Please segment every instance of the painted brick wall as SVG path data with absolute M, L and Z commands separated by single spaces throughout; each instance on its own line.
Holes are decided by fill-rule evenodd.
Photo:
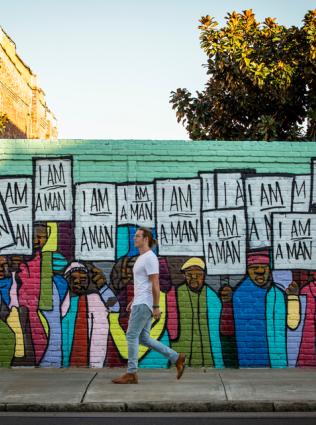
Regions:
M 124 366 L 127 360 L 126 332 L 128 321 L 126 306 L 133 296 L 133 266 L 139 254 L 132 241 L 138 226 L 150 227 L 159 241 L 155 251 L 159 259 L 162 317 L 152 325 L 151 336 L 178 351 L 186 352 L 189 365 L 199 367 L 316 367 L 315 311 L 316 307 L 316 197 L 314 175 L 316 144 L 306 143 L 67 140 L 51 141 L 19 140 L 1 140 L 0 149 L 0 366 L 81 367 Z M 139 347 L 139 367 L 170 367 L 164 357 L 144 346 Z

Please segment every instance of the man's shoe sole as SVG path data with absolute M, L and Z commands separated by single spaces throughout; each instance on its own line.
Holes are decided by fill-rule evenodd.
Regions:
M 138 382 L 133 381 L 135 382 L 123 382 L 125 383 L 121 382 L 118 382 L 112 381 L 112 383 L 121 385 L 128 384 L 126 385 L 134 384 L 138 384 Z
M 185 366 L 185 365 L 184 363 L 182 370 L 177 377 L 177 380 L 179 380 L 182 376 L 184 372 Z

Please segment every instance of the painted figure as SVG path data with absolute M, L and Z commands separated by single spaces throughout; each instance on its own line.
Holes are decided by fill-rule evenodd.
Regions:
M 288 310 L 286 306 L 286 296 L 284 292 L 277 287 L 272 280 L 269 251 L 259 251 L 249 253 L 247 257 L 247 275 L 242 282 L 238 285 L 233 293 L 233 302 L 235 327 L 239 365 L 241 367 L 287 367 L 286 337 L 287 325 L 294 327 L 299 319 L 297 313 L 298 297 L 294 298 L 289 297 Z
M 77 262 L 72 262 L 66 269 L 64 274 L 65 278 L 68 282 L 69 288 L 61 307 L 62 317 L 62 338 L 63 366 L 80 366 L 103 367 L 107 352 L 107 346 L 109 330 L 109 324 L 108 317 L 110 307 L 116 303 L 116 299 L 110 289 L 103 293 L 107 296 L 106 302 L 101 296 L 100 291 L 106 284 L 106 279 L 100 270 L 93 266 Z
M 185 283 L 177 288 L 177 298 L 179 313 L 179 336 L 177 340 L 172 342 L 172 346 L 175 350 L 184 352 L 187 356 L 189 366 L 223 367 L 223 363 L 219 331 L 219 326 L 221 307 L 220 301 L 215 291 L 205 285 L 205 262 L 200 258 L 196 257 L 192 257 L 182 265 L 181 270 L 184 275 Z
M 311 270 L 310 275 L 310 282 L 301 288 L 300 293 L 302 296 L 306 297 L 306 306 L 305 319 L 303 328 L 302 337 L 297 364 L 300 367 L 316 367 L 316 272 Z

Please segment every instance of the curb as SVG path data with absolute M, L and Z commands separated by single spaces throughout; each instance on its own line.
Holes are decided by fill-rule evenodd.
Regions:
M 105 402 L 101 403 L 44 403 L 31 403 L 27 404 L 15 403 L 6 403 L 4 411 L 13 412 L 121 412 L 126 411 L 125 404 L 123 403 L 110 403 Z
M 289 402 L 285 401 L 245 401 L 207 402 L 186 402 L 182 403 L 150 402 L 108 402 L 94 403 L 90 402 L 76 403 L 31 403 L 27 404 L 19 403 L 12 403 L 0 404 L 0 411 L 15 412 L 311 412 L 316 411 L 316 401 Z
M 275 411 L 280 412 L 293 412 L 291 411 L 300 412 L 311 412 L 316 411 L 316 401 L 310 401 L 292 402 L 282 401 L 278 401 L 274 402 L 275 410 Z

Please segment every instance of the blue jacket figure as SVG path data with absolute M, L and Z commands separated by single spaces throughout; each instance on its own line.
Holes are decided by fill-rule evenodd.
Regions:
M 286 342 L 286 303 L 284 293 L 273 284 L 271 276 L 269 253 L 268 251 L 258 251 L 249 253 L 247 259 L 247 275 L 244 279 L 237 287 L 233 294 L 233 303 L 235 327 L 238 358 L 240 367 L 287 367 Z

